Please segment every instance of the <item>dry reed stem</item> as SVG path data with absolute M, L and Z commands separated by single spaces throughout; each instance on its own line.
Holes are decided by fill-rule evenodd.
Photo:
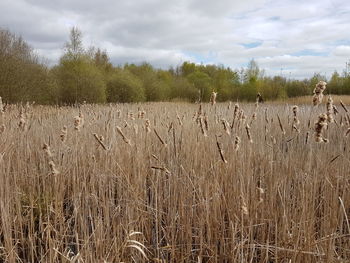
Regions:
M 151 166 L 151 169 L 160 170 L 164 172 L 165 172 L 165 173 L 170 175 L 171 174 L 169 170 L 164 166 Z
M 222 161 L 222 162 L 227 163 L 227 160 L 225 159 L 223 150 L 218 140 L 218 136 L 216 135 L 215 134 L 216 139 L 216 143 L 220 156 L 220 157 Z
M 333 110 L 335 117 L 339 112 L 336 106 L 334 104 L 333 106 Z
M 177 119 L 180 126 L 183 126 L 183 123 L 179 115 L 177 113 L 176 115 Z
M 100 136 L 99 136 L 95 133 L 93 133 L 93 135 L 97 142 L 101 145 L 103 149 L 107 151 L 108 149 L 103 142 L 103 140 L 104 138 Z
M 345 112 L 348 113 L 348 110 L 344 103 L 343 104 L 342 100 L 340 100 L 340 103 Z
M 206 126 L 202 123 L 204 122 L 202 117 L 200 117 L 199 120 L 200 128 L 203 135 L 203 136 L 207 137 L 206 129 L 203 127 Z
M 266 124 L 269 124 L 268 115 L 267 111 L 269 110 L 266 108 L 265 109 L 265 120 Z
M 223 126 L 224 130 L 226 133 L 226 134 L 230 135 L 231 133 L 229 128 L 230 126 L 228 122 L 224 119 L 222 119 L 221 122 Z
M 348 128 L 345 134 L 345 138 L 346 137 L 350 134 L 350 128 Z
M 125 143 L 130 145 L 131 143 L 130 144 L 130 139 L 127 138 L 124 134 L 119 126 L 116 126 L 116 129 L 118 133 L 122 138 Z
M 279 126 L 283 135 L 287 134 L 286 133 L 283 126 L 280 118 L 278 114 L 277 113 L 278 123 L 279 121 Z
M 209 129 L 208 120 L 207 115 L 204 115 L 204 120 L 203 118 L 205 129 L 208 133 Z
M 165 148 L 167 145 L 163 139 L 162 139 L 154 127 L 154 132 L 161 143 Z

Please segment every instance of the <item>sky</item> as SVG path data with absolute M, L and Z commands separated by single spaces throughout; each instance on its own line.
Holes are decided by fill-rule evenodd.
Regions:
M 46 58 L 50 65 L 56 64 L 63 51 L 64 43 L 68 41 L 70 29 L 75 26 L 82 30 L 84 47 L 94 46 L 106 50 L 113 64 L 136 63 L 148 62 L 159 68 L 175 67 L 186 61 L 205 64 L 218 64 L 235 69 L 245 68 L 250 60 L 254 59 L 267 75 L 276 75 L 298 79 L 312 77 L 315 72 L 330 78 L 335 69 L 340 73 L 346 68 L 346 62 L 350 62 L 350 0 L 344 0 L 215 0 L 122 0 L 0 0 L 0 26 L 22 36 L 35 50 L 40 55 Z

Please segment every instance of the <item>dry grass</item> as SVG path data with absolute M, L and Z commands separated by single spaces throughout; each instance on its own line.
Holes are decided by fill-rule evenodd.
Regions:
M 22 109 L 18 106 L 9 106 L 0 118 L 0 164 L 0 262 L 327 262 L 350 262 L 350 218 L 349 136 L 345 137 L 349 121 L 344 109 L 338 106 L 339 113 L 321 133 L 330 143 L 317 143 L 314 138 L 315 124 L 319 115 L 326 112 L 325 102 L 316 108 L 299 103 L 297 132 L 294 125 L 292 105 L 262 104 L 257 110 L 253 104 L 241 104 L 239 108 L 242 112 L 238 114 L 227 103 L 203 104 L 199 114 L 198 105 L 166 103 L 100 106 L 84 104 L 80 109 L 36 106 Z M 338 97 L 333 95 L 334 103 L 338 103 Z M 312 98 L 308 96 L 308 104 L 312 104 Z M 254 122 L 250 117 L 255 113 Z M 343 98 L 344 104 L 350 104 Z
M 282 100 L 272 101 L 268 103 L 275 104 L 281 104 L 285 103 L 289 104 L 306 105 L 312 105 L 313 103 L 312 97 L 310 96 L 302 96 L 298 97 L 295 97 L 289 98 Z M 346 105 L 350 105 L 350 95 L 331 95 L 333 99 L 335 104 L 339 105 L 341 99 Z M 327 103 L 326 102 L 327 95 L 326 94 L 324 98 L 323 96 L 323 103 Z

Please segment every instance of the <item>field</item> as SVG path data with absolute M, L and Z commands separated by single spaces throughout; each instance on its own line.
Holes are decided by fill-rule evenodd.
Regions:
M 338 114 L 334 116 L 335 122 L 323 123 L 319 135 L 315 138 L 315 123 L 321 113 L 326 113 L 326 103 L 316 107 L 300 104 L 294 117 L 291 103 L 269 104 L 240 103 L 235 114 L 235 103 L 202 104 L 168 103 L 93 105 L 82 105 L 78 108 L 62 107 L 9 105 L 0 117 L 0 262 L 257 262 L 350 262 L 350 171 L 349 136 L 345 136 L 349 127 L 349 115 L 335 98 Z

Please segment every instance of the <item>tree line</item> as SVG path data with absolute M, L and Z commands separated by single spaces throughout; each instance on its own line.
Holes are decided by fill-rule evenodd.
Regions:
M 266 76 L 255 61 L 251 60 L 245 69 L 236 70 L 220 65 L 201 65 L 189 62 L 185 62 L 175 68 L 163 69 L 158 69 L 146 62 L 139 65 L 133 64 L 125 64 L 121 66 L 113 66 L 107 52 L 95 47 L 85 48 L 82 43 L 82 34 L 78 28 L 72 27 L 69 40 L 65 45 L 63 53 L 57 65 L 49 67 L 36 55 L 33 49 L 22 38 L 4 29 L 0 29 L 0 95 L 5 103 L 15 103 L 27 101 L 34 101 L 39 104 L 59 104 L 120 102 L 169 101 L 179 100 L 192 102 L 201 101 L 209 101 L 211 92 L 218 92 L 217 101 L 254 101 L 257 93 L 261 93 L 265 100 L 273 100 L 306 95 L 310 95 L 317 82 L 321 80 L 326 80 L 325 76 L 317 74 L 308 79 L 300 80 L 291 79 L 281 76 Z M 327 92 L 331 94 L 350 94 L 350 76 L 346 71 L 342 73 L 334 72 L 332 76 L 328 81 Z

